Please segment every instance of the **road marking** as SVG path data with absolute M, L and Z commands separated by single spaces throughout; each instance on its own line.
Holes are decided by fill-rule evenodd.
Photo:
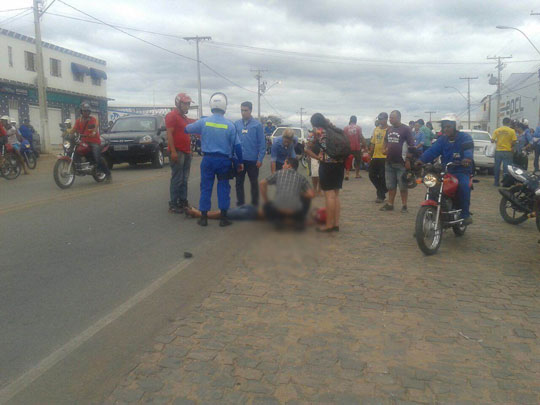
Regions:
M 4 404 L 32 383 L 82 345 L 108 325 L 115 321 L 136 305 L 148 297 L 156 291 L 172 278 L 184 270 L 193 261 L 183 260 L 166 273 L 123 303 L 117 307 L 111 312 L 99 320 L 77 336 L 72 339 L 64 345 L 43 359 L 34 367 L 30 369 L 20 376 L 17 379 L 0 390 L 0 404 Z

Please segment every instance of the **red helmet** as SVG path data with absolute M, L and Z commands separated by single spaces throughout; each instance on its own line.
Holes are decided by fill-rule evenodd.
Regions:
M 192 101 L 192 100 L 187 94 L 183 93 L 180 93 L 176 96 L 175 101 L 175 105 L 178 106 L 180 102 L 185 103 L 191 103 Z
M 371 160 L 371 157 L 369 153 L 365 152 L 362 155 L 362 161 L 367 164 L 369 164 Z

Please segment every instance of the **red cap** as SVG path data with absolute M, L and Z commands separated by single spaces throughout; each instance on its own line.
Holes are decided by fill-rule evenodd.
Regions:
M 175 103 L 177 106 L 180 102 L 187 103 L 191 103 L 192 101 L 192 100 L 187 94 L 183 93 L 179 93 L 176 97 L 175 99 Z

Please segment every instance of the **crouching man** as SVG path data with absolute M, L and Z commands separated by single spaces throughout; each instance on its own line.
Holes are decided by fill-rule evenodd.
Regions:
M 277 171 L 266 179 L 260 182 L 260 188 L 261 194 L 264 204 L 264 214 L 267 219 L 272 222 L 278 227 L 282 227 L 288 223 L 292 223 L 296 229 L 304 229 L 305 223 L 311 200 L 315 195 L 307 179 L 303 176 L 297 173 L 298 161 L 295 157 L 290 157 L 285 160 L 282 170 Z M 270 202 L 268 198 L 268 185 L 276 185 L 276 191 L 275 200 Z

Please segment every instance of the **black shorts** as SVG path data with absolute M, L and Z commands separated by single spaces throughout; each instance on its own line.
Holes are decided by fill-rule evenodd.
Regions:
M 321 188 L 323 191 L 327 191 L 341 189 L 342 187 L 344 176 L 344 163 L 333 163 L 321 162 L 319 168 L 319 179 Z

